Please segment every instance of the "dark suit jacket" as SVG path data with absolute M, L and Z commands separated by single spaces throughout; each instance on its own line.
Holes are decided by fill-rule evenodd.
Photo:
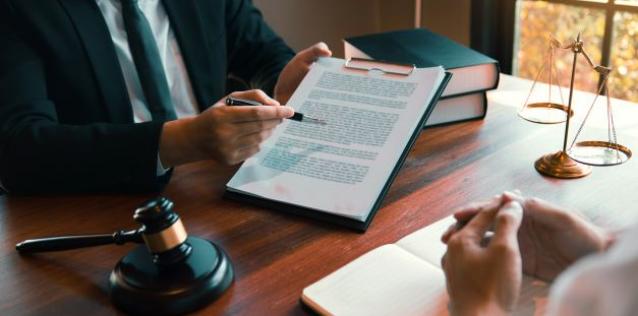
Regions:
M 156 177 L 156 165 L 162 122 L 134 124 L 131 104 L 109 32 L 102 15 L 94 0 L 0 0 L 0 179 L 9 192 L 102 191 L 144 191 L 160 189 L 166 180 Z M 231 74 L 267 91 L 272 91 L 279 73 L 294 53 L 264 22 L 259 11 L 247 0 L 163 0 L 164 5 L 180 46 L 198 103 L 203 110 L 224 96 L 227 75 Z

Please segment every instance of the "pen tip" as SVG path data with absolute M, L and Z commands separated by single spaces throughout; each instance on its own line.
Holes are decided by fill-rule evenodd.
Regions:
M 321 125 L 325 125 L 327 124 L 326 121 L 319 119 L 307 117 L 304 117 L 304 119 L 309 121 L 310 122 Z

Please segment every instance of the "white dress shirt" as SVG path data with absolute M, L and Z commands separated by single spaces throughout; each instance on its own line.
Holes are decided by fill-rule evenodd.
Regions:
M 178 43 L 170 25 L 169 19 L 160 0 L 139 0 L 138 4 L 148 21 L 157 43 L 161 60 L 166 74 L 172 100 L 178 118 L 197 115 L 198 111 L 197 103 Z M 135 123 L 153 120 L 148 109 L 136 68 L 130 51 L 121 10 L 120 0 L 95 0 L 103 15 L 111 36 L 126 84 L 132 105 Z
M 172 101 L 178 118 L 187 117 L 197 115 L 199 111 L 190 80 L 179 46 L 173 31 L 170 26 L 170 21 L 160 0 L 139 0 L 138 4 L 149 23 L 157 44 L 169 87 Z M 127 39 L 127 35 L 122 15 L 120 0 L 95 0 L 102 13 L 110 33 L 124 78 L 132 106 L 135 123 L 151 121 L 152 117 L 148 108 Z M 163 175 L 169 170 L 163 167 L 158 154 L 157 163 L 157 176 Z M 0 180 L 0 190 L 4 188 Z
M 198 113 L 198 106 L 182 55 L 174 33 L 170 26 L 170 21 L 160 0 L 139 0 L 138 4 L 149 23 L 159 50 L 159 54 L 165 71 L 173 105 L 178 118 L 193 116 Z M 120 0 L 95 0 L 103 15 L 111 36 L 127 88 L 133 111 L 135 123 L 146 122 L 152 120 L 145 98 L 129 46 L 121 10 Z M 158 177 L 164 174 L 169 170 L 162 166 L 158 152 L 157 171 Z
M 562 273 L 551 288 L 547 311 L 547 315 L 576 316 L 598 315 L 613 316 L 621 316 L 638 315 L 638 224 L 621 234 L 612 247 L 605 253 L 590 256 L 582 259 Z

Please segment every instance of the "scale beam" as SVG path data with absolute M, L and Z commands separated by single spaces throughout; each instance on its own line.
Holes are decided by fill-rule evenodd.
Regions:
M 585 50 L 580 32 L 575 41 L 565 45 L 551 35 L 549 42 L 550 51 L 549 58 L 549 102 L 533 103 L 528 103 L 537 82 L 545 66 L 544 64 L 536 77 L 523 107 L 519 112 L 519 116 L 535 123 L 558 123 L 565 122 L 562 151 L 544 155 L 535 162 L 535 168 L 541 174 L 557 178 L 570 179 L 584 177 L 591 173 L 591 166 L 608 166 L 621 164 L 628 160 L 632 154 L 629 148 L 618 144 L 610 97 L 608 89 L 608 80 L 613 68 L 595 64 Z M 590 69 L 600 74 L 603 80 L 591 105 L 576 133 L 568 149 L 568 143 L 570 127 L 570 122 L 574 112 L 572 107 L 576 74 L 576 67 L 579 54 L 582 54 Z M 553 58 L 555 49 L 570 50 L 573 54 L 569 91 L 569 96 L 567 106 L 556 104 L 551 101 L 551 90 L 553 83 Z M 607 99 L 607 127 L 608 141 L 591 140 L 576 142 L 587 121 L 598 98 L 604 92 Z M 530 109 L 536 111 L 541 110 L 545 111 L 546 118 L 539 118 L 537 113 L 530 115 Z M 558 116 L 551 111 L 563 111 L 564 120 L 558 121 L 554 119 Z

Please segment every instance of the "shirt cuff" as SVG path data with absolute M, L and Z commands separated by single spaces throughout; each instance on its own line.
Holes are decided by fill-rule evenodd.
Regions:
M 158 153 L 157 157 L 157 161 L 156 176 L 159 177 L 163 176 L 172 168 L 164 168 L 160 158 L 159 153 Z M 0 184 L 1 186 L 1 182 Z

